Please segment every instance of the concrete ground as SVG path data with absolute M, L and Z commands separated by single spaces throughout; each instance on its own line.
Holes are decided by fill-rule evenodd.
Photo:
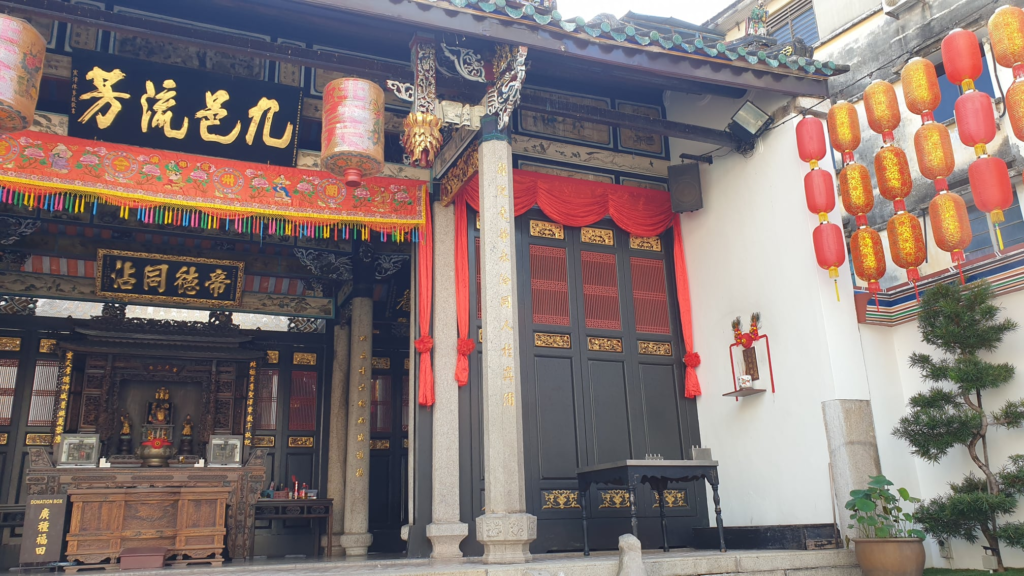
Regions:
M 510 566 L 482 564 L 478 559 L 468 559 L 462 562 L 396 559 L 361 559 L 303 560 L 285 559 L 230 563 L 218 568 L 195 566 L 154 571 L 129 571 L 134 576 L 165 575 L 186 576 L 278 576 L 282 573 L 302 575 L 356 575 L 360 574 L 414 576 L 617 576 L 618 552 L 599 552 L 586 559 L 580 554 L 552 554 L 536 556 L 530 564 Z M 654 550 L 643 552 L 644 563 L 648 576 L 703 576 L 707 575 L 752 576 L 862 576 L 853 552 L 848 550 L 800 551 L 739 551 L 726 553 L 681 549 L 666 553 Z

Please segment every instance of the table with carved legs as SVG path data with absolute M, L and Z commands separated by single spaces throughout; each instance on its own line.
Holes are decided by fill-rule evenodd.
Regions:
M 723 522 L 719 495 L 718 462 L 710 460 L 628 460 L 587 467 L 577 470 L 578 487 L 581 500 L 584 544 L 584 556 L 590 556 L 587 526 L 587 496 L 592 485 L 610 485 L 627 487 L 629 494 L 632 535 L 638 538 L 638 528 L 636 494 L 637 485 L 646 484 L 658 494 L 663 540 L 663 550 L 668 552 L 668 530 L 664 492 L 670 483 L 680 483 L 701 480 L 707 481 L 712 488 L 721 552 L 726 552 Z

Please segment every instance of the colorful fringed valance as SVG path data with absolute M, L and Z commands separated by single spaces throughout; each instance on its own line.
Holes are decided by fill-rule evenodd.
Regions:
M 127 219 L 133 210 L 142 222 L 204 228 L 220 228 L 271 235 L 287 235 L 320 238 L 370 238 L 370 231 L 380 233 L 383 240 L 416 240 L 425 221 L 426 182 L 388 178 L 370 178 L 360 188 L 350 189 L 331 173 L 249 163 L 91 141 L 27 131 L 11 135 L 0 135 L 0 202 L 52 211 L 94 212 L 99 202 L 121 207 L 120 216 Z

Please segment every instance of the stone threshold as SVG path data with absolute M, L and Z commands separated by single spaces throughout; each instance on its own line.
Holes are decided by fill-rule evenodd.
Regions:
M 283 573 L 299 575 L 355 575 L 362 574 L 408 576 L 617 576 L 619 555 L 614 551 L 594 553 L 589 559 L 580 554 L 551 554 L 534 556 L 534 562 L 521 565 L 483 565 L 477 557 L 460 562 L 398 559 L 345 559 L 296 561 L 291 559 L 253 561 L 242 563 L 230 563 L 218 568 L 206 567 L 177 568 L 172 571 L 175 576 L 279 576 Z M 853 552 L 849 550 L 794 551 L 769 551 L 747 550 L 723 553 L 712 551 L 681 549 L 666 553 L 655 550 L 644 550 L 643 559 L 648 576 L 705 576 L 709 575 L 742 576 L 862 576 Z M 169 574 L 166 570 L 154 571 L 131 571 L 132 576 L 152 576 Z

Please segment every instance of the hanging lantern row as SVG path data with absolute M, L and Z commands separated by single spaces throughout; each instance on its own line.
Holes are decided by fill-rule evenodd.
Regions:
M 929 214 L 933 234 L 937 246 L 944 251 L 949 252 L 952 260 L 960 268 L 962 281 L 962 265 L 965 260 L 964 249 L 971 243 L 972 237 L 965 201 L 958 195 L 949 193 L 947 178 L 952 174 L 955 164 L 950 134 L 947 128 L 934 120 L 934 112 L 941 102 L 941 94 L 934 65 L 926 59 L 914 58 L 907 63 L 901 74 L 902 86 L 907 107 L 912 112 L 921 116 L 923 124 L 913 136 L 920 173 L 934 183 L 937 193 L 929 205 Z M 962 73 L 968 73 L 970 66 L 961 66 L 958 70 Z
M 6 55 L 2 58 L 4 65 L 0 66 L 0 133 L 13 133 L 27 129 L 32 125 L 39 92 L 46 49 L 46 43 L 42 36 L 27 21 L 0 14 L 0 46 Z
M 828 271 L 835 284 L 837 300 L 839 299 L 838 283 L 839 269 L 845 262 L 846 252 L 842 229 L 828 220 L 828 215 L 835 207 L 835 192 L 833 179 L 830 171 L 820 168 L 819 164 L 827 152 L 823 126 L 820 120 L 806 115 L 796 126 L 798 153 L 802 161 L 807 162 L 811 169 L 804 177 L 805 197 L 808 209 L 819 217 L 819 225 L 815 229 L 812 236 L 816 259 L 819 267 Z M 843 124 L 844 143 L 849 147 L 851 159 L 853 149 L 859 145 L 860 138 L 859 125 L 851 126 L 848 122 Z
M 1018 139 L 1024 140 L 1024 10 L 1014 6 L 1003 6 L 994 12 L 988 23 L 988 31 L 994 57 L 998 65 L 1012 69 L 1014 81 L 1006 92 L 1004 101 L 1013 132 Z
M 895 143 L 894 131 L 900 124 L 902 119 L 895 89 L 890 83 L 876 79 L 864 91 L 865 110 L 870 128 L 882 136 L 883 144 L 874 157 L 874 166 L 879 192 L 883 198 L 893 203 L 894 214 L 887 226 L 887 235 L 891 257 L 894 264 L 906 271 L 907 279 L 913 284 L 917 295 L 917 283 L 920 279 L 918 268 L 924 263 L 926 254 L 921 225 L 917 218 L 906 211 L 906 199 L 913 191 L 913 181 L 906 152 Z M 865 247 L 876 244 L 866 236 L 857 243 Z M 878 256 L 872 255 L 862 259 L 866 262 L 873 262 Z

